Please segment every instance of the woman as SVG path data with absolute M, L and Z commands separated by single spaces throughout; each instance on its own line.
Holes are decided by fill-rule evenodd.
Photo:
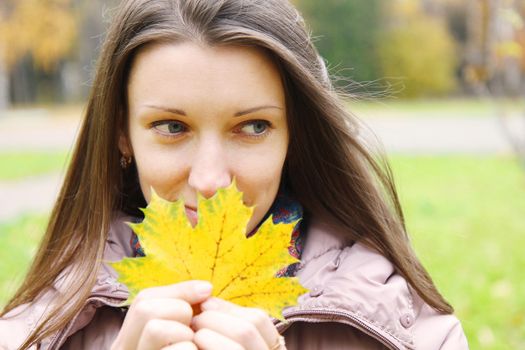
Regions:
M 6 348 L 77 349 L 462 349 L 468 346 L 459 322 L 412 251 L 404 227 L 402 213 L 389 172 L 382 169 L 358 139 L 357 126 L 332 88 L 324 65 L 313 46 L 300 15 L 285 0 L 127 0 L 122 3 L 106 38 L 83 124 L 65 181 L 50 219 L 49 226 L 26 280 L 3 312 L 0 322 L 0 344 Z M 124 222 L 141 219 L 138 208 L 146 205 L 153 187 L 164 199 L 185 199 L 187 216 L 194 225 L 199 218 L 195 209 L 197 192 L 209 197 L 219 188 L 228 185 L 234 177 L 246 203 L 256 208 L 246 231 L 251 232 L 270 213 L 287 220 L 304 212 L 303 222 L 293 233 L 292 251 L 302 262 L 284 273 L 297 276 L 310 293 L 299 297 L 299 304 L 283 311 L 288 322 L 274 322 L 260 310 L 241 307 L 210 297 L 212 285 L 204 281 L 188 281 L 174 285 L 147 289 L 136 298 L 129 310 L 117 307 L 127 296 L 126 288 L 115 281 L 115 273 L 105 262 L 142 254 L 140 244 Z M 201 307 L 201 314 L 193 314 L 195 304 Z

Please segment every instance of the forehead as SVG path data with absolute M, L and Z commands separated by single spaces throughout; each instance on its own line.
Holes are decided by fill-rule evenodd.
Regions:
M 214 47 L 188 42 L 168 43 L 148 45 L 139 51 L 133 61 L 128 82 L 128 93 L 130 107 L 142 103 L 154 104 L 159 103 L 184 104 L 185 109 L 192 105 L 199 105 L 203 107 L 207 105 L 218 107 L 227 104 L 243 107 L 247 104 L 260 103 L 279 103 L 284 106 L 284 92 L 278 68 L 272 60 L 263 50 L 251 47 L 231 46 L 218 46 Z

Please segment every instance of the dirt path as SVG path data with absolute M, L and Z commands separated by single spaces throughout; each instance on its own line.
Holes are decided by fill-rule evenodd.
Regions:
M 25 213 L 45 213 L 49 211 L 57 196 L 62 179 L 60 174 L 51 174 L 27 179 L 22 181 L 0 182 L 0 223 L 8 221 L 17 217 Z

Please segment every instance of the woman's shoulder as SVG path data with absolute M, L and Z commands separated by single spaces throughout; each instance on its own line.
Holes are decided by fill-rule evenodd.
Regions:
M 343 231 L 328 221 L 311 219 L 307 233 L 306 242 L 301 260 L 301 267 L 297 274 L 302 284 L 311 291 L 301 297 L 299 306 L 287 309 L 285 314 L 292 320 L 299 315 L 306 319 L 312 317 L 311 321 L 334 321 L 350 325 L 395 349 L 441 349 L 466 349 L 468 346 L 459 321 L 454 315 L 446 315 L 440 314 L 426 304 L 408 284 L 404 278 L 397 273 L 392 263 L 385 257 L 362 244 L 347 241 Z
M 33 316 L 33 314 L 26 303 L 26 305 L 21 305 L 10 311 L 5 315 L 0 318 L 0 349 L 14 349 L 19 347 L 24 341 L 31 330 L 32 325 L 28 318 Z
M 0 349 L 17 349 L 25 341 L 27 337 L 36 327 L 38 322 L 49 308 L 53 301 L 53 298 L 56 292 L 55 288 L 50 288 L 39 296 L 34 302 L 20 305 L 14 308 L 1 317 L 0 318 Z M 36 349 L 36 346 L 29 348 L 32 349 Z
M 118 304 L 127 298 L 128 294 L 127 289 L 122 284 L 118 283 L 115 271 L 109 266 L 108 262 L 119 260 L 132 254 L 130 240 L 132 236 L 132 232 L 127 223 L 134 221 L 133 217 L 128 216 L 120 212 L 115 214 L 109 229 L 104 256 L 104 260 L 99 269 L 96 282 L 92 290 L 90 298 L 93 302 L 88 302 L 71 324 L 66 327 L 68 335 L 87 325 L 94 316 L 95 309 L 91 306 L 99 307 Z M 35 328 L 37 324 L 51 308 L 52 304 L 66 284 L 65 282 L 74 266 L 68 266 L 59 276 L 54 283 L 32 302 L 18 306 L 0 318 L 0 349 L 13 349 L 18 347 Z

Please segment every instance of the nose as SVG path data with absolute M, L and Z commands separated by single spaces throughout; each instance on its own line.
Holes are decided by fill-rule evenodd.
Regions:
M 207 141 L 200 144 L 194 155 L 189 175 L 188 182 L 189 186 L 198 192 L 206 198 L 213 196 L 219 188 L 227 187 L 232 182 L 232 176 L 227 162 L 227 158 L 223 147 L 219 142 Z

